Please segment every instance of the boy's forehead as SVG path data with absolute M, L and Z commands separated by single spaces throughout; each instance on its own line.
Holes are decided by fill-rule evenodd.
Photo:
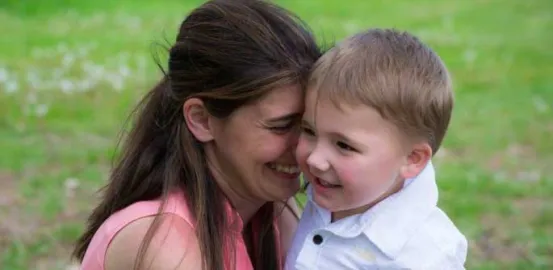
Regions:
M 312 122 L 311 124 L 318 126 L 321 128 L 342 129 L 353 125 L 357 129 L 371 129 L 389 127 L 391 124 L 383 118 L 378 111 L 371 107 L 360 103 L 358 104 L 351 104 L 343 100 L 331 100 L 328 96 L 320 95 L 316 90 L 307 90 L 306 100 L 305 115 L 307 121 Z
M 313 116 L 314 118 L 314 114 L 321 109 L 318 107 L 327 107 L 323 104 L 327 102 L 327 98 L 322 97 L 319 92 L 315 89 L 308 89 L 306 93 L 305 102 L 305 113 Z
M 318 96 L 318 92 L 316 88 L 312 87 L 308 87 L 306 91 L 306 102 L 312 102 Z
M 340 100 L 339 97 L 332 97 L 327 94 L 319 89 L 313 88 L 308 88 L 306 92 L 306 97 L 305 99 L 306 105 L 305 109 L 311 113 L 312 113 L 316 110 L 322 110 L 320 109 L 330 110 L 334 112 L 338 112 L 345 113 L 351 108 L 358 107 L 356 106 L 360 104 L 351 104 L 345 100 Z
M 306 92 L 306 96 L 305 101 L 306 99 L 306 105 L 310 105 L 313 106 L 317 105 L 321 103 L 326 103 L 330 101 L 330 97 L 324 93 L 324 92 L 319 89 L 315 88 L 308 88 Z

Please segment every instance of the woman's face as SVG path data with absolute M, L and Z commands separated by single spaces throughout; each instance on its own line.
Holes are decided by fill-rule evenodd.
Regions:
M 238 109 L 228 118 L 215 121 L 212 132 L 214 139 L 208 146 L 208 156 L 211 168 L 228 186 L 237 196 L 260 201 L 271 201 L 288 199 L 298 191 L 300 185 L 299 180 L 300 171 L 295 158 L 295 149 L 297 145 L 299 132 L 298 124 L 304 109 L 304 94 L 299 84 L 275 89 L 258 101 Z

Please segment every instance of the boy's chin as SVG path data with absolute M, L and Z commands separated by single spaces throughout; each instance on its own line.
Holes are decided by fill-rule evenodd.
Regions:
M 337 201 L 333 200 L 329 200 L 328 198 L 320 196 L 321 195 L 314 194 L 313 199 L 314 197 L 314 202 L 320 207 L 330 212 L 336 212 L 347 211 L 349 208 L 341 203 Z

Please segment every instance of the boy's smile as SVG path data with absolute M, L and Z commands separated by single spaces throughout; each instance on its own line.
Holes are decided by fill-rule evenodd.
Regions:
M 338 191 L 342 189 L 342 185 L 333 184 L 322 179 L 317 177 L 313 177 L 312 179 L 308 177 L 310 184 L 312 184 L 314 189 L 316 193 L 323 195 L 330 193 L 328 192 Z

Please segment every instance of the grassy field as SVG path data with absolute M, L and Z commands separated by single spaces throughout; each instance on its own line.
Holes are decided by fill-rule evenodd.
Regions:
M 104 184 L 109 170 L 118 133 L 134 103 L 160 76 L 152 60 L 152 49 L 161 52 L 161 47 L 151 45 L 173 39 L 176 28 L 187 12 L 201 1 L 98 0 L 94 3 L 74 0 L 28 1 L 5 0 L 0 3 L 0 167 L 0 269 L 69 269 L 68 251 L 83 227 L 83 223 L 96 198 L 95 191 Z M 412 31 L 433 47 L 443 58 L 453 74 L 456 88 L 456 106 L 451 129 L 441 151 L 435 159 L 441 192 L 441 204 L 471 241 L 467 269 L 553 269 L 553 33 L 553 0 L 472 0 L 462 1 L 414 0 L 378 1 L 287 0 L 278 2 L 296 12 L 310 24 L 318 36 L 338 40 L 349 34 L 370 26 L 395 27 Z

